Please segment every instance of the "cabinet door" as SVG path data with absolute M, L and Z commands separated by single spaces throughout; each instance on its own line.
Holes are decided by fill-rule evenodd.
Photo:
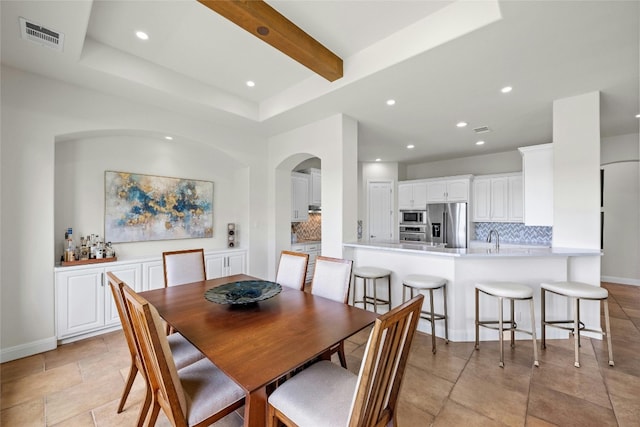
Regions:
M 310 199 L 309 204 L 317 206 L 321 206 L 321 173 L 312 171 L 310 175 L 311 179 L 310 180 L 310 187 L 309 185 L 310 190 L 309 194 Z
M 57 330 L 56 334 L 59 339 L 104 327 L 105 287 L 103 282 L 104 268 L 98 268 L 56 273 Z
M 241 254 L 231 254 L 226 257 L 227 269 L 227 275 L 241 274 L 245 273 L 245 256 L 242 252 Z
M 426 209 L 427 199 L 427 183 L 413 183 L 413 207 L 422 210 Z
M 111 272 L 136 291 L 142 291 L 141 274 L 141 264 L 136 263 L 134 264 L 129 264 L 105 267 L 105 272 Z M 105 316 L 104 320 L 105 326 L 117 325 L 120 324 L 120 318 L 110 289 L 109 288 L 107 279 L 105 277 L 105 312 Z
M 552 144 L 543 144 L 538 146 L 524 147 L 519 149 L 523 157 L 523 189 L 524 211 L 524 223 L 528 226 L 553 226 L 553 151 Z
M 205 256 L 206 279 L 212 279 L 225 276 L 226 259 L 225 255 L 217 254 L 215 255 L 209 255 Z
M 523 181 L 521 175 L 508 177 L 508 198 L 509 202 L 508 211 L 508 222 L 523 222 L 524 217 L 523 192 Z
M 453 202 L 464 202 L 468 201 L 469 197 L 469 180 L 465 179 L 446 181 L 446 201 Z
M 409 210 L 413 208 L 413 184 L 398 184 L 398 206 L 400 210 Z
M 475 179 L 473 185 L 474 190 L 473 197 L 473 222 L 489 222 L 491 219 L 491 179 Z
M 447 185 L 446 181 L 442 180 L 432 181 L 427 183 L 427 202 L 430 203 L 439 202 L 443 202 L 447 200 L 446 195 L 447 189 Z
M 146 291 L 147 290 L 159 289 L 165 287 L 164 278 L 164 272 L 163 265 L 162 261 L 153 261 L 151 262 L 146 262 L 142 264 L 143 277 L 142 290 Z
M 291 217 L 292 222 L 300 222 L 308 220 L 309 191 L 309 186 L 308 177 L 302 176 L 302 174 L 292 175 L 292 219 Z
M 507 222 L 508 202 L 508 179 L 504 176 L 499 178 L 491 178 L 491 220 L 494 222 Z

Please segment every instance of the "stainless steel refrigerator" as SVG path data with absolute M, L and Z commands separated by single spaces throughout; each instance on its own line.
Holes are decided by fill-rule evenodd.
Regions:
M 427 204 L 427 228 L 426 226 L 427 241 L 432 243 L 443 244 L 448 248 L 467 248 L 467 222 L 468 208 L 467 203 L 438 203 L 434 204 Z

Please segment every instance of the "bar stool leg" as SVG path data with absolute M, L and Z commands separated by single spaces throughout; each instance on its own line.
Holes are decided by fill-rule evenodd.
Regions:
M 503 340 L 504 342 L 503 335 L 503 297 L 498 297 L 499 303 L 499 328 L 500 354 L 500 363 L 499 365 L 502 369 L 504 366 L 504 351 Z
M 546 350 L 546 308 L 545 297 L 546 291 L 545 289 L 541 289 L 541 326 L 542 344 L 542 348 Z
M 441 289 L 443 289 L 444 307 L 444 313 L 445 319 L 444 317 L 445 333 L 445 344 L 449 344 L 448 333 L 448 317 L 447 304 L 447 300 L 446 285 Z
M 377 299 L 376 280 L 378 279 L 374 278 L 372 279 L 373 287 L 373 301 L 374 313 L 378 314 L 377 313 L 377 304 L 378 306 Z
M 537 348 L 536 335 L 535 313 L 534 312 L 534 302 L 532 297 L 530 300 L 530 307 L 532 336 L 534 356 L 534 366 L 538 367 L 539 365 Z
M 436 353 L 435 323 L 434 306 L 433 293 L 433 289 L 429 289 L 430 301 L 430 317 L 431 321 L 432 337 L 432 353 Z
M 581 347 L 581 341 L 579 324 L 580 322 L 580 298 L 577 298 L 577 304 L 576 308 L 578 313 L 578 318 L 577 316 L 578 321 L 578 325 L 576 329 L 577 336 L 578 342 L 578 346 Z
M 388 308 L 390 312 L 392 307 L 391 300 L 391 275 L 387 276 L 388 286 Z
M 476 287 L 475 292 L 475 349 L 479 351 L 479 291 Z
M 579 317 L 579 313 L 578 309 L 579 305 L 579 298 L 572 298 L 574 307 L 574 337 L 575 359 L 574 366 L 578 368 L 580 367 L 579 356 Z
M 514 323 L 515 325 L 514 308 L 515 302 L 512 298 L 510 301 L 510 309 L 511 319 L 510 317 L 511 323 L 510 327 L 511 329 L 510 335 L 511 341 L 511 349 L 515 348 L 515 336 Z
M 367 310 L 367 303 L 368 305 L 367 298 L 367 279 L 363 277 L 362 276 L 363 286 L 363 309 L 366 310 Z
M 604 306 L 605 318 L 605 323 L 607 339 L 608 350 L 609 358 L 609 366 L 614 366 L 613 356 L 612 351 L 612 347 L 610 329 L 610 324 L 609 313 L 608 300 L 604 298 L 603 302 Z

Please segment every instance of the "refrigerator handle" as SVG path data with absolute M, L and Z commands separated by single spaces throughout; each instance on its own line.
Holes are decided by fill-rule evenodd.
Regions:
M 443 234 L 442 241 L 445 245 L 445 248 L 448 242 L 448 238 L 447 233 L 448 235 L 447 223 L 446 219 L 447 215 L 446 208 L 443 212 L 442 222 L 443 226 L 442 224 L 443 231 L 442 232 Z

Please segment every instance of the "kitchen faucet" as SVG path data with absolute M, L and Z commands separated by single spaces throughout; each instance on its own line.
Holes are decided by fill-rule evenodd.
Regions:
M 493 229 L 491 229 L 487 237 L 487 242 L 490 243 L 492 242 L 492 234 L 496 233 L 495 234 L 495 249 L 498 250 L 499 248 L 499 234 L 497 230 Z

